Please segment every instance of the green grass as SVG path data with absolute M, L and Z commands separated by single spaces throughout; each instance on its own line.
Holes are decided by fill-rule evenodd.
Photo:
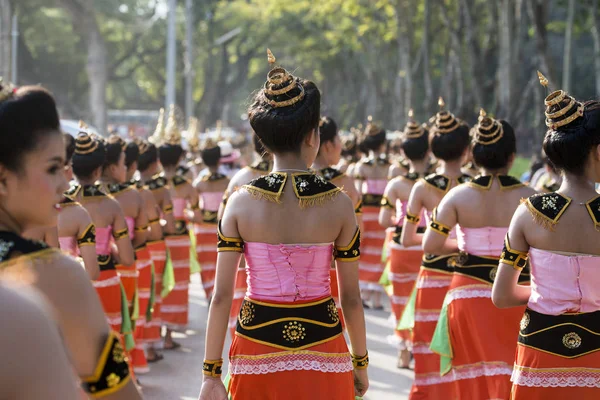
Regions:
M 515 160 L 513 164 L 512 168 L 510 172 L 510 175 L 516 177 L 516 178 L 520 178 L 522 174 L 528 170 L 529 168 L 530 160 L 529 158 L 521 157 L 518 156 Z

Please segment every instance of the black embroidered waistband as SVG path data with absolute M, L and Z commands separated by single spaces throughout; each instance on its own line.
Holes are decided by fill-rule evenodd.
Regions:
M 455 269 L 455 273 L 461 274 L 492 285 L 496 276 L 499 263 L 499 258 L 495 257 L 490 257 L 478 256 L 461 252 L 456 260 Z M 521 273 L 517 281 L 521 284 L 529 283 L 530 279 L 529 269 L 525 268 Z
M 203 223 L 210 224 L 217 224 L 218 222 L 218 211 L 204 210 L 203 211 Z
M 327 342 L 342 334 L 342 330 L 335 302 L 329 297 L 312 303 L 298 304 L 274 304 L 255 301 L 247 298 L 243 301 L 238 318 L 236 329 L 236 334 L 252 341 L 285 350 L 301 350 L 318 344 Z
M 456 262 L 459 255 L 455 254 L 440 256 L 429 254 L 424 254 L 422 260 L 421 266 L 426 269 L 435 270 L 445 273 L 453 273 Z
M 97 255 L 97 259 L 99 266 L 100 271 L 116 270 L 115 265 L 115 264 L 113 259 L 111 255 Z
M 397 244 L 401 245 L 401 236 L 403 228 L 402 226 L 396 226 L 395 231 L 392 237 L 392 240 Z M 418 227 L 417 230 L 417 234 L 424 234 L 426 230 L 426 227 Z
M 362 199 L 363 206 L 380 207 L 381 207 L 381 203 L 383 196 L 384 195 L 374 194 L 363 194 Z
M 600 350 L 600 311 L 588 313 L 566 314 L 555 316 L 543 314 L 527 309 L 520 323 L 520 328 L 518 342 L 522 345 L 565 358 L 573 358 L 585 355 Z

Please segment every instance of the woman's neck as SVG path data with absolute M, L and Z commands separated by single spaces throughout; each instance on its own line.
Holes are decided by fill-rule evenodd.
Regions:
M 559 189 L 559 191 L 579 202 L 584 202 L 597 195 L 595 188 L 595 183 L 586 176 L 580 176 L 568 173 L 563 173 L 562 178 L 562 183 Z
M 428 162 L 424 159 L 422 160 L 414 160 L 416 161 L 411 160 L 409 161 L 410 165 L 409 173 L 418 173 L 419 175 L 423 175 L 427 172 L 428 166 Z
M 213 174 L 218 172 L 218 166 L 211 166 L 207 167 L 210 173 Z
M 317 170 L 321 170 L 330 166 L 327 162 L 326 157 L 322 154 L 318 154 L 313 164 L 312 168 Z
M 299 154 L 287 153 L 288 154 L 276 155 L 274 158 L 273 171 L 283 171 L 287 170 L 302 171 L 308 171 L 307 163 L 303 160 Z
M 110 184 L 114 184 L 121 183 L 109 175 L 103 175 L 100 179 L 102 183 Z
M 452 161 L 442 161 L 442 165 L 441 169 L 440 174 L 448 176 L 450 178 L 457 178 L 463 175 L 462 170 L 462 164 L 461 160 L 456 160 Z
M 0 231 L 7 231 L 15 233 L 20 236 L 25 230 L 9 213 L 5 211 L 4 207 L 0 206 Z
M 499 175 L 508 175 L 509 171 L 509 168 L 507 167 L 503 168 L 497 169 L 490 169 L 482 168 L 481 171 L 483 175 L 490 175 L 494 176 Z
M 383 151 L 375 151 L 371 150 L 370 149 L 368 157 L 372 159 L 381 157 L 385 155 Z
M 81 178 L 77 177 L 76 179 L 79 184 L 83 186 L 87 186 L 94 185 L 96 181 L 96 179 L 92 178 Z
M 172 166 L 168 167 L 163 167 L 163 172 L 165 177 L 167 178 L 171 178 L 176 175 L 177 166 Z

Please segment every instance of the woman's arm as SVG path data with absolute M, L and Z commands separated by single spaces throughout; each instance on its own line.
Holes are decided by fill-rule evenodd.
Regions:
M 521 306 L 527 304 L 531 294 L 531 290 L 530 286 L 518 285 L 518 279 L 523 267 L 527 261 L 527 253 L 530 247 L 526 239 L 524 229 L 530 218 L 528 211 L 521 204 L 513 216 L 505 242 L 505 247 L 499 265 L 497 274 L 493 284 L 492 295 L 492 301 L 499 308 L 505 308 Z
M 456 240 L 448 238 L 450 232 L 458 222 L 457 219 L 457 212 L 454 199 L 451 192 L 442 199 L 432 219 L 432 222 L 426 231 L 423 237 L 423 251 L 428 254 L 443 255 L 455 253 L 459 250 Z
M 398 181 L 396 180 L 391 180 L 387 185 L 384 192 L 384 202 L 386 203 L 381 206 L 378 220 L 380 225 L 385 228 L 391 227 L 396 224 L 396 204 L 399 197 L 396 188 Z
M 195 188 L 190 184 L 186 185 L 187 199 L 191 211 L 191 222 L 198 223 L 203 223 L 203 214 L 201 209 L 199 200 L 200 200 L 199 194 Z
M 138 203 L 138 211 L 137 216 L 135 220 L 135 227 L 134 238 L 132 242 L 133 247 L 137 248 L 141 245 L 145 244 L 148 239 L 148 221 L 149 219 L 145 209 L 144 199 L 142 197 L 138 192 L 136 192 L 137 196 L 135 196 Z
M 423 235 L 417 233 L 417 230 L 420 220 L 421 213 L 424 206 L 423 196 L 426 194 L 425 188 L 421 182 L 417 182 L 413 187 L 410 194 L 407 207 L 407 214 L 404 221 L 401 238 L 401 244 L 405 247 L 420 246 L 422 243 L 422 239 Z
M 113 217 L 113 221 L 112 225 L 113 229 L 113 235 L 114 241 L 118 250 L 119 262 L 123 265 L 132 265 L 135 261 L 132 243 L 128 233 L 128 227 L 123 213 L 119 205 L 115 200 L 111 200 L 113 203 L 112 207 Z

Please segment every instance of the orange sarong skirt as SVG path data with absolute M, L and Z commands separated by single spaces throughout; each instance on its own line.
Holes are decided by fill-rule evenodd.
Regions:
M 188 322 L 189 296 L 190 268 L 190 257 L 189 253 L 190 241 L 189 235 L 187 233 L 183 235 L 175 235 L 167 236 L 165 240 L 170 255 L 174 273 L 175 285 L 170 293 L 162 300 L 161 313 L 163 322 L 171 329 L 177 330 L 186 329 Z
M 201 267 L 200 275 L 203 288 L 207 299 L 211 298 L 214 287 L 216 270 L 217 252 L 217 224 L 210 224 L 204 223 L 202 224 L 195 224 L 194 229 L 196 237 L 196 248 L 197 260 Z
M 361 236 L 361 257 L 359 263 L 359 282 L 362 290 L 371 290 L 384 292 L 384 288 L 379 283 L 380 279 L 385 268 L 385 264 L 382 260 L 382 254 L 386 236 L 385 229 L 379 224 L 378 219 L 380 207 L 372 206 L 363 206 L 363 213 L 362 215 L 364 227 Z

